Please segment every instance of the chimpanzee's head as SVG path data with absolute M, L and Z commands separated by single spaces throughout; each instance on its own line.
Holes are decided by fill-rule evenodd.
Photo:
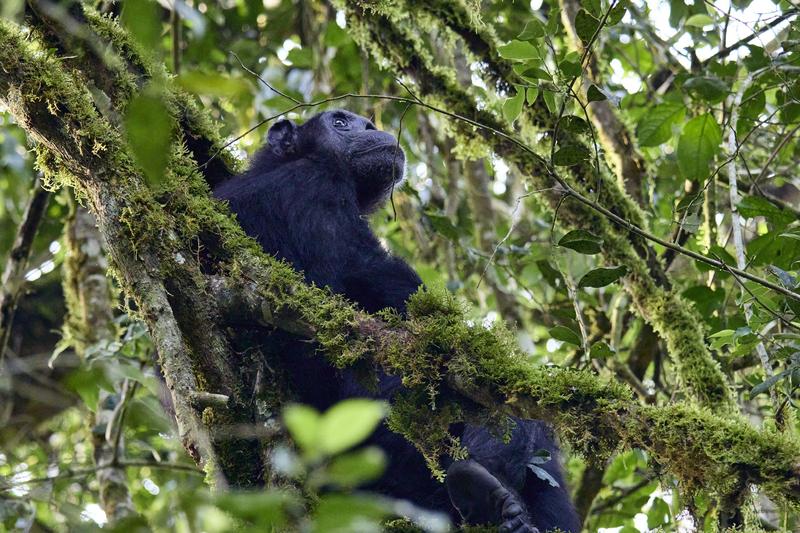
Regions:
M 273 125 L 268 132 L 269 151 L 279 160 L 290 160 L 305 158 L 316 162 L 337 175 L 354 180 L 359 209 L 363 213 L 368 213 L 380 206 L 387 197 L 394 184 L 402 180 L 404 174 L 405 156 L 395 137 L 389 133 L 377 130 L 372 122 L 365 118 L 345 110 L 337 110 L 319 113 L 299 127 L 290 120 L 282 120 Z

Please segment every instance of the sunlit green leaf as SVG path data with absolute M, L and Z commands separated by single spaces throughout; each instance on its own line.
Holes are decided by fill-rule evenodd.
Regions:
M 159 7 L 155 0 L 126 0 L 124 3 L 121 18 L 124 25 L 130 32 L 133 36 L 146 50 L 155 50 L 160 39 L 161 29 L 161 22 L 159 16 Z
M 497 49 L 500 56 L 506 59 L 517 60 L 523 60 L 540 57 L 540 53 L 536 47 L 530 43 L 525 41 L 514 40 L 506 45 L 502 46 Z
M 378 478 L 384 470 L 386 462 L 385 454 L 381 449 L 373 446 L 338 456 L 333 460 L 327 470 L 327 474 L 329 482 L 338 486 L 348 488 L 355 487 Z
M 225 97 L 234 98 L 243 94 L 247 94 L 251 89 L 251 84 L 242 78 L 228 76 L 218 73 L 207 73 L 197 70 L 193 70 L 182 74 L 176 79 L 177 83 L 186 89 L 196 94 L 206 94 L 221 97 Z
M 385 416 L 387 411 L 386 403 L 364 398 L 351 398 L 340 402 L 336 404 L 323 414 L 319 421 L 318 432 L 320 450 L 327 454 L 335 454 L 346 450 L 366 439 L 375 429 Z
M 136 97 L 131 101 L 126 110 L 125 123 L 126 137 L 137 162 L 143 170 L 148 181 L 152 185 L 158 184 L 164 181 L 173 131 L 173 125 L 167 107 L 159 96 L 151 93 L 145 93 Z
M 524 89 L 518 88 L 516 93 L 512 98 L 507 98 L 503 105 L 503 115 L 509 122 L 513 123 L 521 112 L 524 104 L 525 94 Z
M 714 24 L 714 20 L 710 16 L 706 14 L 699 13 L 692 16 L 688 18 L 684 24 L 684 26 L 701 28 L 705 26 L 712 25 Z
M 321 425 L 321 417 L 320 413 L 310 406 L 296 404 L 288 406 L 284 409 L 283 414 L 284 424 L 295 442 L 305 453 L 312 455 L 321 451 L 320 433 Z

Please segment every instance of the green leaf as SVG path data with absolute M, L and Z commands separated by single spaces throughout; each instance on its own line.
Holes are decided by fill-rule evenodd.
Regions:
M 689 91 L 692 95 L 709 103 L 717 103 L 723 100 L 730 92 L 728 85 L 718 78 L 711 76 L 703 76 L 690 78 L 683 84 L 684 88 Z
M 577 333 L 568 327 L 561 325 L 551 328 L 549 331 L 550 336 L 555 339 L 564 342 L 578 346 L 581 346 L 581 338 Z
M 385 469 L 386 459 L 384 452 L 379 447 L 372 446 L 337 456 L 331 463 L 327 470 L 327 475 L 329 482 L 340 487 L 352 488 L 379 478 Z
M 564 247 L 569 248 L 583 254 L 593 255 L 600 252 L 603 241 L 601 238 L 585 230 L 578 229 L 570 231 L 559 240 L 558 245 Z
M 128 143 L 138 164 L 144 172 L 149 184 L 153 185 L 163 182 L 165 178 L 164 174 L 167 166 L 172 136 L 172 120 L 165 105 L 159 96 L 146 93 L 134 98 L 126 108 L 125 127 Z
M 290 50 L 287 56 L 287 60 L 291 62 L 294 67 L 301 68 L 311 68 L 313 65 L 313 51 L 311 47 L 305 47 L 301 48 L 294 48 Z
M 533 105 L 535 102 L 539 92 L 538 87 L 530 87 L 526 89 L 526 101 L 528 105 Z
M 583 118 L 573 115 L 567 115 L 561 118 L 560 127 L 564 130 L 576 133 L 589 133 L 591 130 L 590 126 Z
M 547 72 L 543 69 L 537 66 L 533 66 L 523 70 L 520 75 L 531 80 L 545 80 L 552 81 L 552 76 Z
M 607 99 L 607 94 L 600 88 L 597 85 L 593 84 L 588 87 L 587 93 L 587 98 L 589 102 L 602 101 Z
M 590 158 L 591 156 L 589 149 L 581 145 L 567 145 L 557 151 L 553 156 L 553 164 L 557 166 L 571 166 L 577 164 Z
M 758 395 L 767 391 L 780 381 L 790 374 L 797 367 L 793 365 L 779 373 L 770 377 L 753 387 L 750 392 L 750 398 L 753 398 Z
M 88 367 L 79 368 L 67 376 L 65 380 L 65 384 L 67 388 L 77 393 L 83 402 L 91 411 L 96 412 L 100 389 L 104 388 L 103 383 L 107 380 L 104 369 L 101 365 L 93 365 Z
M 647 526 L 649 530 L 657 531 L 663 528 L 667 523 L 668 525 L 671 516 L 670 513 L 670 507 L 662 498 L 655 498 L 652 502 L 651 506 L 647 513 Z
M 714 23 L 713 19 L 709 15 L 700 13 L 692 16 L 687 19 L 684 24 L 685 26 L 701 28 L 708 25 L 713 25 Z
M 517 93 L 512 98 L 507 98 L 503 105 L 503 115 L 509 123 L 513 123 L 521 112 L 524 104 L 525 96 L 525 90 L 517 87 Z
M 565 59 L 559 63 L 559 69 L 565 76 L 570 77 L 577 77 L 581 75 L 582 69 L 579 61 L 573 61 Z
M 605 359 L 611 357 L 616 353 L 614 351 L 606 342 L 600 341 L 594 344 L 593 344 L 590 350 L 590 357 L 594 359 Z
M 709 166 L 718 150 L 722 139 L 722 133 L 719 125 L 711 114 L 703 114 L 692 119 L 685 125 L 680 136 L 676 153 L 679 167 L 683 176 L 687 179 L 705 179 L 709 173 Z
M 381 531 L 381 521 L 392 512 L 390 501 L 366 494 L 340 494 L 332 493 L 321 496 L 314 510 L 311 533 L 320 533 L 338 532 L 340 533 L 362 531 L 368 532 Z
M 734 339 L 735 331 L 730 329 L 725 329 L 717 332 L 709 336 L 711 347 L 716 350 L 720 349 L 724 346 L 733 343 Z
M 575 18 L 575 27 L 577 35 L 584 43 L 588 43 L 594 35 L 600 25 L 600 21 L 582 8 L 577 14 Z
M 747 46 L 750 53 L 742 61 L 749 72 L 752 72 L 766 66 L 770 63 L 770 58 L 762 47 L 751 44 Z
M 591 287 L 596 288 L 603 287 L 615 282 L 627 273 L 627 267 L 623 265 L 619 266 L 613 267 L 601 267 L 590 271 L 584 275 L 578 283 L 578 287 L 582 288 Z
M 197 70 L 193 70 L 182 74 L 176 79 L 177 83 L 185 89 L 196 94 L 204 94 L 219 97 L 234 98 L 241 95 L 247 94 L 251 89 L 250 84 L 243 78 L 233 77 L 219 73 L 214 73 L 204 72 Z
M 544 37 L 545 33 L 545 29 L 543 24 L 537 19 L 533 19 L 528 22 L 523 30 L 517 38 L 522 41 L 526 41 L 538 39 Z
M 325 453 L 331 455 L 341 452 L 361 442 L 371 434 L 386 415 L 387 406 L 384 402 L 363 398 L 352 398 L 337 403 L 322 415 L 319 426 L 320 449 Z
M 287 406 L 283 411 L 283 415 L 284 423 L 294 441 L 301 449 L 306 454 L 312 456 L 318 455 L 320 451 L 320 444 L 319 439 L 321 416 L 319 412 L 310 406 L 296 404 Z
M 725 298 L 725 288 L 719 288 L 714 290 L 704 285 L 697 285 L 688 288 L 682 292 L 682 296 L 693 302 L 698 311 L 702 316 L 707 317 L 711 316 L 715 310 L 721 307 Z
M 173 421 L 166 416 L 166 412 L 159 402 L 156 396 L 147 396 L 140 398 L 132 398 L 126 408 L 126 417 L 125 422 L 127 427 L 143 427 L 154 433 L 159 433 L 169 434 L 173 429 Z
M 525 60 L 540 57 L 540 53 L 536 47 L 530 43 L 525 41 L 514 40 L 509 43 L 496 49 L 502 58 L 513 60 Z
M 542 95 L 545 102 L 547 108 L 550 113 L 555 114 L 558 112 L 558 107 L 557 105 L 555 92 L 546 89 L 542 91 Z
M 542 275 L 545 280 L 552 287 L 559 290 L 563 290 L 565 287 L 565 283 L 561 272 L 551 265 L 549 261 L 545 260 L 537 260 L 536 264 Z
M 618 2 L 610 11 L 606 20 L 606 26 L 612 26 L 617 24 L 621 21 L 625 14 L 628 6 L 626 1 L 623 0 Z
M 779 225 L 785 225 L 793 222 L 796 218 L 792 213 L 787 210 L 781 208 L 765 198 L 758 196 L 746 196 L 737 204 L 737 209 L 742 216 L 746 218 L 752 218 L 758 216 L 762 216 L 772 223 Z
M 286 508 L 291 504 L 297 504 L 296 497 L 285 491 L 267 490 L 248 492 L 216 492 L 215 503 L 219 508 L 237 518 L 248 520 L 259 526 L 262 531 L 284 530 L 286 519 Z
M 637 124 L 636 129 L 636 135 L 639 142 L 640 146 L 647 147 L 657 146 L 669 140 L 672 135 L 672 125 L 683 117 L 685 109 L 682 103 L 676 102 L 665 102 L 644 113 Z
M 159 17 L 159 7 L 154 0 L 127 0 L 124 5 L 121 17 L 123 24 L 137 41 L 147 50 L 153 50 L 157 48 L 161 37 L 161 23 Z
M 580 0 L 579 5 L 584 8 L 591 14 L 597 17 L 602 16 L 602 7 L 601 0 Z

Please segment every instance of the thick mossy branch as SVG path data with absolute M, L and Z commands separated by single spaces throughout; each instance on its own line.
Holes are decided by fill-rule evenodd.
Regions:
M 476 97 L 458 85 L 453 72 L 435 63 L 429 50 L 419 37 L 405 26 L 409 12 L 396 5 L 376 4 L 350 1 L 345 4 L 355 39 L 378 59 L 397 72 L 412 76 L 420 84 L 420 96 L 442 108 L 491 128 L 480 128 L 461 120 L 453 120 L 451 126 L 460 142 L 488 145 L 499 155 L 515 165 L 527 175 L 534 189 L 554 188 L 563 183 L 584 196 L 590 185 L 600 192 L 599 201 L 620 216 L 637 225 L 643 223 L 641 211 L 619 187 L 614 179 L 603 173 L 597 175 L 590 163 L 572 171 L 573 179 L 556 172 L 546 159 L 509 140 L 515 133 L 490 109 L 480 111 Z M 562 198 L 555 194 L 545 196 L 554 212 L 560 204 L 559 221 L 569 227 L 587 229 L 603 238 L 603 253 L 609 263 L 626 265 L 629 271 L 624 283 L 639 311 L 666 342 L 668 350 L 675 362 L 679 379 L 690 395 L 706 405 L 727 409 L 733 409 L 733 400 L 726 378 L 706 347 L 701 322 L 692 308 L 676 291 L 665 287 L 663 271 L 650 247 L 639 237 L 612 222 L 584 203 L 568 200 L 561 206 Z M 489 68 L 496 63 L 494 79 L 511 82 L 501 76 L 511 69 L 495 54 L 489 53 Z M 495 49 L 484 41 L 488 31 L 472 28 L 467 43 L 481 42 L 476 51 Z M 543 128 L 552 127 L 554 119 L 543 109 L 538 113 L 530 113 L 532 122 Z M 465 25 L 471 18 L 454 13 L 456 23 Z M 463 34 L 468 30 L 462 29 L 456 33 Z
M 197 264 L 186 260 L 194 256 L 187 240 L 180 239 L 177 229 L 185 227 L 168 214 L 145 185 L 118 130 L 97 113 L 89 92 L 78 78 L 65 72 L 61 61 L 53 57 L 33 40 L 25 40 L 22 29 L 8 22 L 0 22 L 0 95 L 17 121 L 40 146 L 39 163 L 50 177 L 74 188 L 78 196 L 85 199 L 96 216 L 121 284 L 147 323 L 162 359 L 162 369 L 173 396 L 179 430 L 185 447 L 191 455 L 208 467 L 218 481 L 223 482 L 222 472 L 234 484 L 246 486 L 260 483 L 252 471 L 260 462 L 252 445 L 235 446 L 224 426 L 252 422 L 252 411 L 241 406 L 224 412 L 216 411 L 216 424 L 203 427 L 188 399 L 191 393 L 213 384 L 215 392 L 242 398 L 237 375 L 229 366 L 227 342 L 214 321 L 214 305 L 204 297 L 205 282 Z M 184 182 L 180 173 L 188 170 L 196 174 L 196 164 L 172 162 L 169 175 L 180 187 Z M 143 228 L 149 231 L 144 237 L 137 231 Z M 201 194 L 207 196 L 207 186 Z
M 240 164 L 230 153 L 222 149 L 224 142 L 207 114 L 203 113 L 190 95 L 166 82 L 169 76 L 162 63 L 156 62 L 126 30 L 110 15 L 104 15 L 82 2 L 70 1 L 69 6 L 69 16 L 73 19 L 71 28 L 64 28 L 62 19 L 45 10 L 39 9 L 37 2 L 30 2 L 26 21 L 37 30 L 47 44 L 63 53 L 78 58 L 68 63 L 79 77 L 87 79 L 108 96 L 108 104 L 113 113 L 106 113 L 108 119 L 118 121 L 124 114 L 126 106 L 133 97 L 151 84 L 159 85 L 175 112 L 174 117 L 186 146 L 193 158 L 204 166 L 205 179 L 212 185 L 227 178 L 241 169 Z
M 441 416 L 451 422 L 465 418 L 452 402 L 462 406 L 474 403 L 486 410 L 519 417 L 548 420 L 570 447 L 590 460 L 601 461 L 622 446 L 643 448 L 666 471 L 676 476 L 688 490 L 700 489 L 725 496 L 748 483 L 759 483 L 770 495 L 800 504 L 800 442 L 775 431 L 758 431 L 743 420 L 722 418 L 703 408 L 680 404 L 661 407 L 641 406 L 624 385 L 605 381 L 588 372 L 552 367 L 533 367 L 520 352 L 513 337 L 501 324 L 488 329 L 468 322 L 459 302 L 445 291 L 420 291 L 409 300 L 407 320 L 388 315 L 385 321 L 346 307 L 331 315 L 342 343 L 327 344 L 326 354 L 335 365 L 374 361 L 390 374 L 400 375 L 411 392 L 396 405 L 398 428 L 430 457 L 453 450 L 452 442 L 437 430 Z M 277 307 L 268 290 L 255 281 L 245 283 L 214 277 L 211 290 L 230 321 L 279 326 L 311 338 L 321 329 L 331 327 L 312 318 L 322 290 L 314 289 L 303 295 L 315 299 L 291 298 L 290 310 Z M 430 418 L 431 408 L 438 417 Z

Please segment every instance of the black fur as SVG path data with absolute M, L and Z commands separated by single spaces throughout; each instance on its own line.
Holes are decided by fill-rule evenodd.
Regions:
M 406 299 L 420 287 L 421 279 L 405 262 L 385 251 L 371 230 L 365 217 L 383 204 L 395 184 L 402 180 L 405 160 L 393 135 L 376 130 L 372 122 L 346 111 L 330 111 L 316 115 L 300 127 L 285 119 L 270 128 L 267 145 L 255 158 L 249 171 L 216 187 L 215 196 L 228 201 L 244 230 L 258 241 L 266 252 L 287 260 L 304 274 L 307 281 L 343 294 L 370 313 L 388 307 L 405 313 Z M 451 465 L 455 477 L 478 488 L 478 495 L 441 484 L 432 479 L 419 453 L 404 439 L 382 426 L 371 439 L 384 448 L 389 459 L 388 471 L 373 489 L 457 516 L 451 500 L 459 505 L 462 515 L 478 516 L 506 527 L 508 531 L 533 531 L 557 526 L 566 531 L 579 531 L 578 519 L 567 494 L 558 464 L 556 444 L 549 429 L 539 421 L 518 421 L 509 444 L 504 444 L 481 427 L 463 426 L 459 433 L 473 460 Z M 398 379 L 380 375 L 378 393 L 365 390 L 350 372 L 337 372 L 311 353 L 307 343 L 284 343 L 285 361 L 297 399 L 323 409 L 346 397 L 370 395 L 390 399 L 400 387 Z M 535 451 L 543 448 L 553 452 L 554 459 L 542 466 L 562 485 L 557 489 L 540 480 L 525 467 Z M 502 498 L 480 493 L 481 486 L 495 487 Z

